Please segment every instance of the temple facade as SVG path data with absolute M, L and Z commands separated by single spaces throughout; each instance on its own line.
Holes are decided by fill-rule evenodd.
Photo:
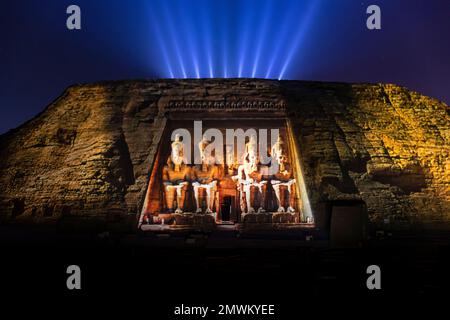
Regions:
M 123 81 L 77 85 L 69 88 L 36 117 L 0 137 L 0 223 L 17 224 L 47 224 L 63 228 L 137 231 L 221 228 L 229 224 L 251 231 L 258 228 L 274 231 L 313 228 L 330 236 L 364 231 L 365 226 L 382 229 L 434 227 L 443 228 L 450 225 L 450 108 L 440 101 L 393 84 L 359 84 L 247 79 L 165 79 L 157 80 Z M 241 154 L 226 139 L 226 129 L 241 129 L 245 132 L 253 127 L 257 135 L 246 135 Z M 224 137 L 222 145 L 210 152 L 217 140 L 206 132 L 211 129 Z M 260 129 L 268 129 L 266 149 L 260 149 Z M 196 135 L 194 122 L 202 120 L 203 130 Z M 271 129 L 279 129 L 279 138 L 272 140 Z M 186 141 L 187 133 L 196 138 Z
M 292 164 L 296 158 L 295 148 L 286 120 L 282 118 L 239 119 L 235 118 L 232 122 L 214 119 L 203 121 L 173 119 L 168 123 L 161 140 L 149 183 L 145 201 L 140 220 L 140 226 L 156 224 L 177 225 L 200 223 L 213 224 L 233 224 L 250 222 L 258 220 L 268 224 L 274 223 L 313 224 L 313 217 L 309 210 L 304 210 L 304 203 L 308 203 L 307 199 L 302 201 L 301 183 L 296 183 L 303 180 L 301 172 L 297 172 Z M 199 142 L 193 140 L 195 123 L 201 123 Z M 216 136 L 208 139 L 202 131 L 209 132 L 215 129 Z M 187 137 L 182 138 L 176 131 L 183 130 Z M 192 161 L 197 154 L 198 161 Z

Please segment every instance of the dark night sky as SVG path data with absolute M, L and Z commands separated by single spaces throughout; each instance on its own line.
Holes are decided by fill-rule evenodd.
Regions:
M 171 68 L 179 68 L 176 52 L 177 46 L 189 70 L 189 56 L 197 56 L 200 70 L 204 67 L 205 39 L 210 39 L 213 65 L 218 70 L 215 76 L 222 76 L 226 65 L 230 77 L 235 75 L 239 58 L 245 50 L 248 67 L 243 76 L 251 72 L 252 56 L 259 39 L 263 41 L 256 77 L 264 77 L 263 69 L 272 59 L 276 59 L 274 70 L 279 69 L 290 47 L 301 23 L 303 16 L 285 16 L 295 8 L 303 12 L 310 1 L 274 0 L 266 7 L 255 0 L 183 0 L 146 1 L 140 0 L 98 0 L 94 1 L 74 0 L 33 1 L 29 0 L 2 0 L 0 6 L 0 72 L 0 134 L 16 127 L 41 111 L 71 84 L 104 80 L 169 77 L 167 61 L 163 59 L 161 42 L 157 42 L 157 35 L 161 36 Z M 318 0 L 312 15 L 283 77 L 287 79 L 357 82 L 386 82 L 399 84 L 450 104 L 450 0 L 398 0 L 348 1 Z M 370 31 L 365 27 L 366 9 L 369 4 L 378 4 L 382 11 L 382 30 Z M 71 4 L 80 5 L 82 12 L 82 31 L 70 31 L 66 29 L 66 7 Z M 249 30 L 249 41 L 242 41 L 244 26 Z M 196 15 L 205 12 L 209 20 L 203 20 Z M 168 40 L 170 27 L 176 38 Z M 282 49 L 273 57 L 277 44 Z M 288 34 L 281 37 L 283 25 Z M 241 49 L 244 43 L 253 48 Z M 194 76 L 191 71 L 187 77 Z

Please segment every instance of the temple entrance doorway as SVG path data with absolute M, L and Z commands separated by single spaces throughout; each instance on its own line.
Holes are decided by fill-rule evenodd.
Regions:
M 221 206 L 221 220 L 224 221 L 230 221 L 231 217 L 232 207 L 233 202 L 234 204 L 234 197 L 229 196 L 225 196 L 223 199 L 223 202 Z

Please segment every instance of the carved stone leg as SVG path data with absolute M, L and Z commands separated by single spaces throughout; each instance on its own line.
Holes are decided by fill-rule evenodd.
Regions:
M 209 213 L 213 212 L 212 211 L 213 204 L 215 197 L 215 193 L 217 181 L 214 181 L 207 185 L 205 185 L 207 194 L 207 208 L 206 212 Z
M 211 186 L 209 185 L 203 185 L 206 191 L 206 205 L 207 203 L 206 213 L 210 213 L 211 212 L 210 208 L 211 194 Z
M 274 180 L 275 181 L 271 181 L 273 188 L 275 192 L 277 203 L 278 208 L 277 209 L 278 212 L 285 212 L 283 205 L 282 207 L 281 198 L 281 192 L 280 188 L 281 186 L 280 181 Z
M 247 208 L 247 212 L 250 213 L 254 213 L 255 211 L 251 203 L 251 188 L 252 184 L 248 183 L 244 183 L 246 184 L 243 184 L 245 195 Z
M 172 211 L 174 208 L 174 203 L 176 191 L 173 185 L 164 185 L 164 196 L 166 207 L 169 211 Z
M 202 211 L 199 201 L 199 190 L 201 186 L 200 183 L 196 182 L 195 181 L 192 185 L 193 187 L 195 200 L 196 202 L 196 211 L 197 213 L 201 213 Z
M 258 211 L 259 212 L 265 212 L 266 206 L 267 181 L 263 181 L 258 184 L 257 183 L 258 190 L 260 197 L 260 205 Z
M 175 185 L 176 194 L 177 204 L 177 208 L 175 212 L 178 213 L 182 213 L 182 210 L 180 204 L 181 204 L 182 192 L 181 188 L 183 188 L 179 185 L 177 185 L 176 187 Z
M 215 206 L 216 202 L 217 194 L 217 188 L 215 184 L 211 189 L 211 198 L 210 207 L 212 212 L 217 212 L 217 207 Z
M 246 203 L 245 199 L 246 197 L 244 189 L 244 185 L 241 183 L 240 183 L 238 188 L 239 192 L 239 201 L 241 213 L 245 213 L 246 211 Z
M 287 202 L 288 206 L 288 207 L 287 211 L 292 213 L 295 212 L 294 205 L 295 200 L 294 196 L 295 192 L 294 185 L 295 187 L 295 179 L 291 179 L 287 184 L 288 200 Z
M 187 183 L 188 182 L 184 182 L 172 187 L 174 187 L 176 190 L 177 202 L 177 208 L 176 213 L 182 213 L 184 208 L 184 203 L 186 195 Z

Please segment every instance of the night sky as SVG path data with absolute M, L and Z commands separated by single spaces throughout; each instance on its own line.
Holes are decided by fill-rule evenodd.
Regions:
M 71 84 L 106 80 L 147 78 L 192 77 L 249 77 L 354 82 L 385 82 L 398 84 L 450 103 L 450 0 L 329 1 L 273 0 L 169 0 L 151 1 L 129 0 L 70 0 L 36 1 L 2 0 L 0 6 L 0 105 L 1 109 L 0 134 L 16 127 L 41 111 Z M 81 6 L 82 30 L 71 31 L 66 28 L 66 9 L 71 3 Z M 380 5 L 382 29 L 371 31 L 366 28 L 366 8 L 371 4 Z

